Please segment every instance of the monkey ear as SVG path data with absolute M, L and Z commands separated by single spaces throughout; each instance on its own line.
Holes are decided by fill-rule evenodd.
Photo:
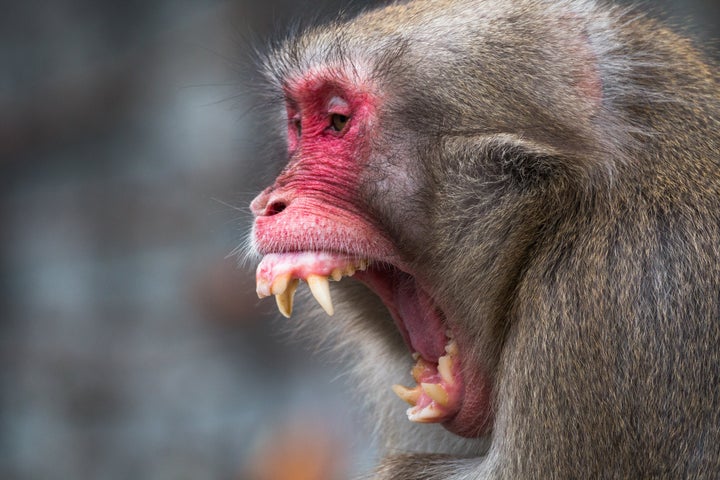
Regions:
M 511 184 L 523 189 L 541 186 L 555 177 L 581 174 L 582 167 L 581 162 L 551 146 L 513 134 L 497 134 L 471 138 L 452 138 L 445 143 L 445 154 L 450 168 L 457 168 L 460 174 L 467 177 L 476 177 L 480 180 L 486 182 L 490 179 L 499 184 Z M 578 170 L 574 174 L 568 170 Z
M 529 141 L 512 135 L 498 135 L 485 139 L 483 145 L 485 160 L 489 166 L 500 174 L 508 177 L 516 184 L 520 186 L 541 183 L 547 180 L 555 170 L 554 164 L 559 163 L 558 152 L 548 146 Z

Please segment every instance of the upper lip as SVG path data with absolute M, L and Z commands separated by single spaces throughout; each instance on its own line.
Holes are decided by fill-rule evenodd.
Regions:
M 281 312 L 288 317 L 292 311 L 293 297 L 299 279 L 306 281 L 315 297 L 328 314 L 333 315 L 333 307 L 328 284 L 328 279 L 339 280 L 344 276 L 351 276 L 358 270 L 365 270 L 368 265 L 368 260 L 347 255 L 319 251 L 291 252 L 266 254 L 258 266 L 256 275 L 257 285 L 257 292 L 260 297 L 275 295 Z

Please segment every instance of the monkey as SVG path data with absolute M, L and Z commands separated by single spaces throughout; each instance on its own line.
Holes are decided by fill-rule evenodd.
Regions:
M 330 340 L 335 351 L 351 357 L 357 403 L 366 405 L 383 453 L 371 479 L 454 480 L 552 478 L 716 478 L 720 469 L 720 91 L 718 68 L 690 40 L 638 10 L 590 0 L 403 0 L 304 30 L 274 44 L 261 66 L 271 92 L 264 110 L 278 126 L 286 151 L 284 169 L 250 204 L 254 219 L 248 249 L 258 258 L 257 291 L 260 297 L 274 295 L 281 314 L 290 317 L 301 281 L 326 313 L 304 314 L 303 326 Z

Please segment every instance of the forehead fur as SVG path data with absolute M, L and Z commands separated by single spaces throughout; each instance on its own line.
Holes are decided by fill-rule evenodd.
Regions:
M 284 91 L 290 89 L 294 83 L 309 77 L 322 77 L 347 81 L 357 85 L 370 85 L 395 68 L 403 53 L 405 42 L 396 37 L 360 35 L 354 32 L 356 25 L 352 23 L 334 22 L 321 28 L 314 28 L 286 40 L 268 56 L 264 64 L 264 69 L 266 76 L 275 88 Z
M 449 61 L 460 51 L 467 55 L 482 53 L 489 58 L 498 53 L 493 50 L 484 51 L 492 45 L 501 50 L 506 37 L 515 37 L 506 30 L 511 26 L 516 32 L 525 33 L 530 39 L 542 32 L 532 32 L 539 25 L 553 24 L 562 18 L 573 18 L 572 22 L 563 21 L 566 29 L 574 22 L 582 30 L 584 26 L 581 20 L 587 12 L 594 9 L 594 2 L 590 0 L 418 0 L 411 2 L 398 2 L 381 9 L 371 10 L 349 20 L 336 20 L 322 26 L 296 32 L 276 47 L 264 62 L 264 71 L 272 84 L 283 89 L 288 82 L 320 70 L 363 81 L 372 80 L 400 68 L 400 56 L 406 62 L 414 62 L 421 67 L 430 55 L 437 66 Z

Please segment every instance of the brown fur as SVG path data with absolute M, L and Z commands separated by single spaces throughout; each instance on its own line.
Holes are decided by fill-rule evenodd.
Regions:
M 359 198 L 409 262 L 432 283 L 437 300 L 465 332 L 464 375 L 472 381 L 475 365 L 491 369 L 494 386 L 494 426 L 489 439 L 456 439 L 432 426 L 409 426 L 398 401 L 387 390 L 409 366 L 409 355 L 376 300 L 359 288 L 346 285 L 348 297 L 344 322 L 323 319 L 312 328 L 332 329 L 345 347 L 361 358 L 356 371 L 365 381 L 388 455 L 373 478 L 419 480 L 499 478 L 715 478 L 720 470 L 720 95 L 717 68 L 708 64 L 689 42 L 641 15 L 587 1 L 497 0 L 458 1 L 444 0 L 403 3 L 310 31 L 281 45 L 267 63 L 268 74 L 277 87 L 319 65 L 354 72 L 384 97 L 366 171 L 358 181 Z M 389 367 L 378 373 L 378 361 Z

